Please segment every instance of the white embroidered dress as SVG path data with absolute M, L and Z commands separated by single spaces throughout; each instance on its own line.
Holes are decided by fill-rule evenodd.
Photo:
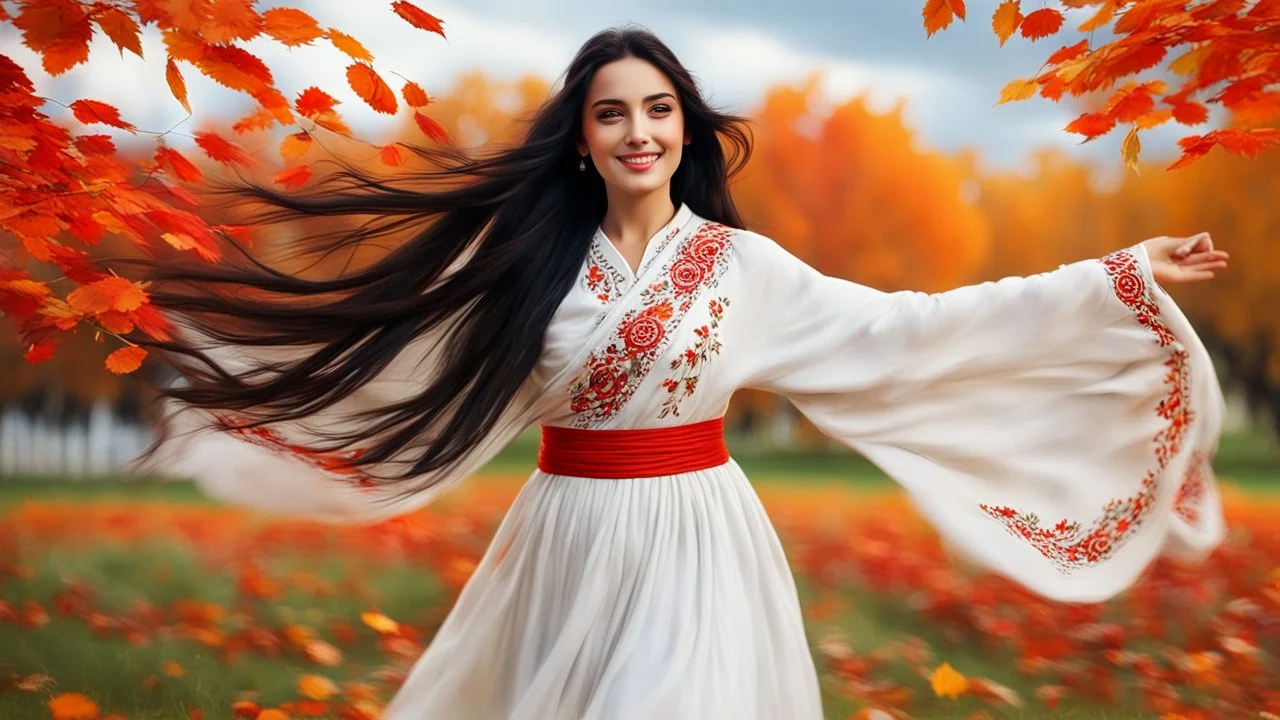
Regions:
M 1220 541 L 1224 526 L 1209 459 L 1216 446 L 1223 401 L 1209 358 L 1184 316 L 1153 280 L 1142 245 L 1031 277 L 1010 278 L 938 294 L 885 293 L 819 274 L 764 236 L 709 223 L 684 206 L 649 243 L 636 277 L 603 233 L 597 232 L 577 286 L 568 294 L 548 330 L 541 364 L 490 435 L 439 489 L 465 478 L 531 424 L 624 430 L 681 425 L 720 417 L 735 389 L 753 387 L 785 394 L 824 432 L 862 453 L 903 485 L 948 542 L 968 557 L 1047 596 L 1064 600 L 1099 600 L 1124 589 L 1162 551 L 1200 558 Z M 732 461 L 713 469 L 662 477 L 609 480 L 532 473 L 451 613 L 387 710 L 387 720 L 430 718 L 665 718 L 802 719 L 822 717 L 818 682 L 790 569 L 772 525 L 741 468 Z M 322 470 L 331 460 L 287 450 L 308 437 L 303 423 L 264 432 L 194 436 L 165 456 L 171 470 L 194 476 L 215 497 L 260 508 L 351 521 L 377 520 L 422 506 L 438 489 L 394 502 Z M 342 424 L 345 412 L 392 402 L 421 387 L 438 347 L 425 339 L 352 397 L 309 421 Z

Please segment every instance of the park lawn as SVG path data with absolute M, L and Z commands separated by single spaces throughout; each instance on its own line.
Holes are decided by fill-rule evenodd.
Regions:
M 460 517 L 469 529 L 448 543 L 371 564 L 369 548 L 386 541 L 387 530 L 329 531 L 315 526 L 257 518 L 215 505 L 188 483 L 44 480 L 0 482 L 0 599 L 10 610 L 0 603 L 0 719 L 48 720 L 51 695 L 82 692 L 98 704 L 103 717 L 116 713 L 131 720 L 187 718 L 198 707 L 206 720 L 231 717 L 232 702 L 248 698 L 262 707 L 285 707 L 301 718 L 309 711 L 360 719 L 350 700 L 372 690 L 383 702 L 440 621 L 533 461 L 526 448 L 516 447 L 455 493 L 432 504 L 429 526 Z M 761 452 L 739 447 L 734 455 L 756 484 L 767 507 L 786 519 L 778 525 L 793 562 L 820 670 L 828 717 L 846 719 L 865 706 L 902 707 L 914 717 L 969 718 L 978 712 L 1009 718 L 1158 718 L 1137 691 L 1131 673 L 1116 670 L 1120 694 L 1106 704 L 1072 691 L 1051 711 L 1036 694 L 1058 680 L 1022 671 L 1014 644 L 988 647 L 961 623 L 935 621 L 912 605 L 913 592 L 877 590 L 877 582 L 828 583 L 803 547 L 827 540 L 811 535 L 806 518 L 830 515 L 850 527 L 849 563 L 865 563 L 857 533 L 888 516 L 909 516 L 890 479 L 848 453 L 813 454 Z M 1217 464 L 1248 537 L 1242 540 L 1253 568 L 1244 583 L 1280 585 L 1280 550 L 1259 506 L 1280 510 L 1280 464 L 1271 463 L 1269 447 L 1241 441 Z M 1020 706 L 968 692 L 956 699 L 935 696 L 927 675 L 943 661 L 973 679 L 993 681 L 1015 693 Z M 855 691 L 821 645 L 834 632 L 859 659 L 885 654 L 866 677 L 873 691 Z M 322 703 L 304 703 L 298 681 L 307 676 L 329 677 L 339 686 L 338 694 Z M 380 634 L 360 619 L 372 607 L 400 623 L 404 637 Z M 285 628 L 308 628 L 302 636 L 339 650 L 342 659 L 320 661 Z M 250 631 L 266 631 L 267 647 L 226 658 L 227 647 Z M 94 632 L 102 620 L 147 618 L 132 643 L 118 629 Z M 7 679 L 46 675 L 54 684 L 34 692 L 4 690 Z M 923 530 L 895 549 L 905 556 L 930 557 L 931 541 Z M 926 649 L 923 661 L 885 651 L 907 642 Z M 1176 689 L 1186 699 L 1211 696 L 1224 684 Z M 1123 627 L 1135 618 L 1113 603 L 1103 617 Z M 48 614 L 47 624 L 19 622 L 33 605 Z M 235 554 L 251 546 L 259 558 L 248 572 Z M 1156 648 L 1149 638 L 1136 637 L 1125 649 Z M 1177 573 L 1152 582 L 1191 582 Z M 1214 680 L 1246 685 L 1250 680 L 1225 676 Z M 1262 647 L 1271 664 L 1280 648 Z M 139 601 L 157 612 L 139 612 Z M 1217 608 L 1232 598 L 1216 597 Z

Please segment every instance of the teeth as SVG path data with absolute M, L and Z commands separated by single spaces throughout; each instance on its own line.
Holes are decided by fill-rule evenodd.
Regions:
M 620 160 L 626 164 L 641 165 L 646 164 L 657 158 L 658 154 L 653 154 L 635 158 L 623 159 Z

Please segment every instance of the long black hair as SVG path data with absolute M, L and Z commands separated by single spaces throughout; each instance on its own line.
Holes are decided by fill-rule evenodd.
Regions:
M 582 46 L 565 72 L 563 87 L 536 111 L 521 142 L 511 147 L 472 153 L 448 146 L 408 146 L 430 169 L 381 178 L 347 163 L 306 194 L 293 194 L 245 182 L 222 188 L 239 199 L 267 207 L 253 219 L 265 222 L 339 216 L 365 216 L 358 227 L 290 241 L 308 253 L 335 253 L 396 232 L 414 231 L 408 239 L 369 265 L 319 280 L 281 271 L 242 251 L 235 261 L 213 265 L 175 258 L 143 259 L 154 305 L 182 316 L 184 323 L 214 344 L 298 350 L 293 360 L 271 363 L 269 372 L 239 372 L 221 365 L 188 335 L 144 343 L 166 352 L 186 382 L 159 389 L 162 398 L 218 416 L 219 411 L 250 411 L 254 425 L 300 419 L 336 403 L 372 379 L 417 337 L 448 328 L 448 350 L 423 392 L 376 409 L 357 432 L 329 432 L 327 449 L 345 448 L 377 436 L 352 463 L 362 465 L 390 460 L 416 440 L 422 452 L 386 481 L 397 482 L 453 466 L 491 430 L 537 364 L 552 316 L 576 279 L 591 240 L 607 209 L 604 181 L 593 167 L 580 171 L 576 143 L 582 136 L 582 109 L 592 76 L 605 64 L 630 56 L 653 64 L 676 86 L 690 140 L 670 184 L 671 200 L 712 221 L 739 228 L 744 226 L 729 193 L 728 180 L 745 166 L 752 149 L 746 118 L 719 112 L 705 103 L 693 78 L 666 45 L 645 29 L 628 26 L 598 32 Z M 160 427 L 159 438 L 142 457 L 152 454 L 165 437 Z

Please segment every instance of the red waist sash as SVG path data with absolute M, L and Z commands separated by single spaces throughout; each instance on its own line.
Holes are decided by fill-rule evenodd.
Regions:
M 537 467 L 545 473 L 579 477 L 610 479 L 627 479 L 679 474 L 724 465 L 730 458 L 724 440 L 723 417 L 682 426 L 625 430 L 595 430 L 542 425 Z

